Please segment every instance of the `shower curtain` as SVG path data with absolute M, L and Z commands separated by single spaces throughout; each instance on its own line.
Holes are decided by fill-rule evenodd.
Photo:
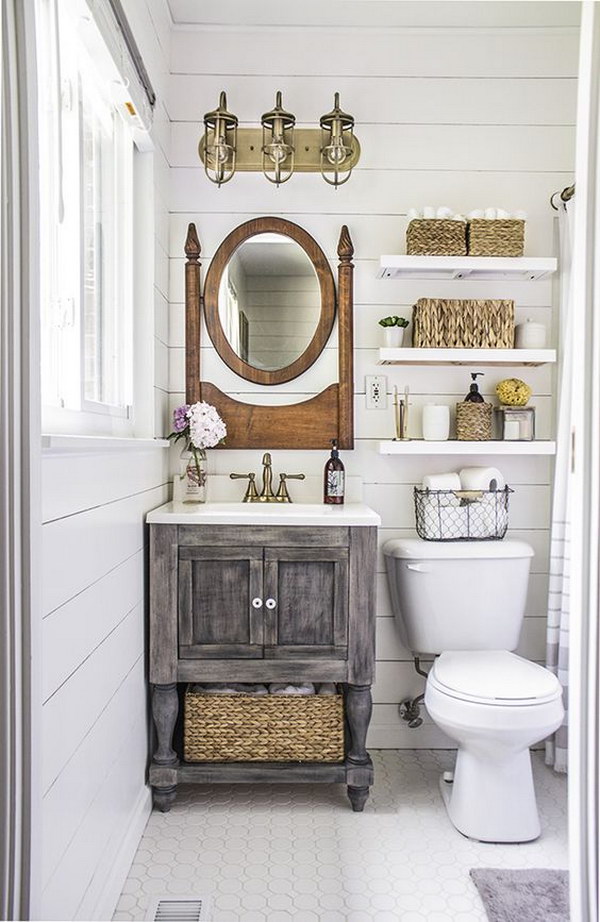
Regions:
M 559 359 L 557 379 L 558 406 L 557 419 L 557 447 L 551 521 L 546 665 L 558 678 L 563 689 L 563 698 L 566 712 L 563 724 L 546 742 L 546 762 L 558 772 L 567 772 L 568 733 L 569 633 L 570 596 L 569 591 L 570 569 L 570 531 L 569 508 L 572 414 L 572 376 L 573 354 L 571 320 L 571 273 L 574 201 L 566 203 L 561 202 L 559 208 L 560 289 L 559 298 Z

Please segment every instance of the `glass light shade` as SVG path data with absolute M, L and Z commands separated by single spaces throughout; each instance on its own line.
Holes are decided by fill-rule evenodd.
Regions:
M 211 181 L 219 186 L 229 181 L 235 173 L 235 166 L 238 118 L 227 110 L 227 101 L 225 92 L 221 92 L 218 108 L 204 115 L 204 159 L 205 173 Z
M 334 109 L 321 117 L 320 124 L 322 136 L 321 155 L 321 173 L 326 182 L 336 187 L 348 181 L 352 171 L 348 170 L 344 178 L 340 178 L 339 168 L 352 156 L 354 118 L 339 107 L 339 92 L 334 95 Z M 333 179 L 329 178 L 327 174 L 333 172 Z
M 294 173 L 294 136 L 295 116 L 282 108 L 282 95 L 279 90 L 276 94 L 275 108 L 263 114 L 261 121 L 263 136 L 262 152 L 263 156 L 263 172 L 267 179 L 277 185 L 289 180 Z M 286 170 L 281 169 L 286 163 Z

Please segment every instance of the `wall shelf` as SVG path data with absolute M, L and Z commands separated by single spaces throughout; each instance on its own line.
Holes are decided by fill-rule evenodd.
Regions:
M 425 441 L 421 439 L 413 439 L 409 441 L 400 441 L 388 440 L 379 442 L 379 453 L 393 455 L 554 455 L 556 451 L 556 443 L 552 441 L 535 440 L 531 441 L 501 441 L 497 440 L 476 442 L 452 440 L 444 441 Z
M 455 280 L 466 279 L 482 281 L 536 281 L 547 277 L 557 270 L 557 258 L 527 257 L 494 257 L 385 255 L 380 257 L 380 266 L 377 278 L 413 280 L 425 279 L 436 280 Z
M 378 365 L 466 365 L 489 366 L 538 366 L 543 364 L 556 362 L 556 350 L 552 349 L 529 350 L 522 349 L 445 349 L 407 347 L 409 348 L 379 348 Z

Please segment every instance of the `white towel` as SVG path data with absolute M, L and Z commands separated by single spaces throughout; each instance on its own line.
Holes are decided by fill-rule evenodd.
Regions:
M 197 684 L 191 687 L 193 692 L 211 695 L 233 695 L 266 696 L 268 692 L 266 685 L 262 684 L 246 683 L 208 683 L 206 684 Z
M 315 687 L 313 683 L 307 682 L 297 685 L 286 683 L 271 683 L 269 686 L 269 694 L 274 695 L 307 696 L 315 694 Z
M 337 694 L 336 687 L 334 683 L 321 683 L 317 685 L 317 694 L 321 696 L 332 696 Z

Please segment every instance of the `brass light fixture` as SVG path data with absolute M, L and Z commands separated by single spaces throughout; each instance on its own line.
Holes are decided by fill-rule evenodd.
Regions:
M 353 140 L 354 118 L 341 109 L 339 103 L 339 92 L 334 94 L 334 109 L 320 118 L 320 125 L 322 134 L 321 155 L 321 174 L 327 183 L 336 187 L 348 181 L 352 172 L 352 168 L 345 170 L 347 174 L 344 178 L 340 180 L 340 169 L 346 164 L 353 152 Z M 333 179 L 329 178 L 327 174 L 333 172 Z
M 290 179 L 294 171 L 294 136 L 295 116 L 282 108 L 282 93 L 277 90 L 275 105 L 273 109 L 263 114 L 261 119 L 262 133 L 262 159 L 263 173 L 268 180 L 278 186 Z
M 277 90 L 274 108 L 263 114 L 260 125 L 238 128 L 238 118 L 227 110 L 226 92 L 221 92 L 218 107 L 204 116 L 204 132 L 199 144 L 199 155 L 208 178 L 218 186 L 228 183 L 236 172 L 262 172 L 268 181 L 278 186 L 288 181 L 294 173 L 320 172 L 327 183 L 335 188 L 347 182 L 360 157 L 360 144 L 354 133 L 354 118 L 339 107 L 339 93 L 335 93 L 333 110 L 320 118 L 320 127 L 296 127 L 296 117 L 282 107 L 282 93 Z
M 227 110 L 226 92 L 220 92 L 219 107 L 204 115 L 204 135 L 200 145 L 200 155 L 204 162 L 205 172 L 208 178 L 219 187 L 230 180 L 234 175 L 236 166 L 237 129 L 238 118 Z

